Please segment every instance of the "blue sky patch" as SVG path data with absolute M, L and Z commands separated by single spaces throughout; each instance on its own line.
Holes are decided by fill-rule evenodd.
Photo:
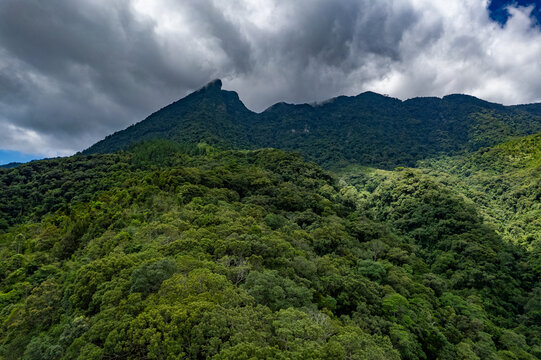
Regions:
M 28 154 L 16 151 L 0 149 L 0 165 L 7 164 L 13 162 L 28 162 L 32 160 L 42 159 L 45 156 L 37 154 Z
M 541 5 L 539 0 L 535 1 L 529 0 L 492 0 L 490 3 L 488 8 L 490 13 L 490 17 L 495 21 L 499 23 L 503 26 L 507 21 L 509 17 L 509 14 L 506 8 L 508 6 L 535 6 L 532 12 L 532 16 L 536 18 L 538 24 L 541 24 Z

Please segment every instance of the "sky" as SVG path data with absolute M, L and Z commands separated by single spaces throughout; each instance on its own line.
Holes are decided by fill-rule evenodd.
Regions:
M 419 96 L 441 96 L 452 93 L 466 93 L 491 101 L 506 104 L 541 102 L 541 7 L 536 1 L 430 0 L 183 0 L 0 0 L 0 164 L 42 157 L 66 156 L 86 148 L 107 135 L 141 120 L 158 109 L 196 90 L 215 78 L 222 78 L 224 89 L 237 91 L 247 107 L 258 112 L 277 102 L 298 103 L 320 101 L 340 95 L 355 95 L 368 90 L 404 99 Z

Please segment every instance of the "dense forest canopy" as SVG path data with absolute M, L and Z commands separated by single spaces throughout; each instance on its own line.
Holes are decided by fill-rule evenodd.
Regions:
M 219 80 L 154 114 L 142 122 L 103 140 L 84 152 L 70 157 L 35 161 L 0 170 L 0 359 L 353 359 L 541 359 L 541 113 L 537 105 L 506 107 L 463 95 L 402 101 L 371 93 L 339 98 L 317 105 L 278 104 L 257 115 L 244 107 L 235 93 L 222 90 Z
M 463 194 L 459 183 L 450 178 L 472 166 L 510 166 L 521 171 L 540 164 L 524 152 L 524 160 L 498 165 L 502 151 L 516 149 L 515 142 L 476 153 L 469 158 L 449 159 L 447 164 L 455 171 L 444 168 L 442 158 L 430 168 L 388 171 L 351 167 L 338 177 L 291 153 L 269 149 L 250 151 L 221 151 L 202 143 L 195 146 L 155 140 L 118 153 L 43 160 L 0 171 L 2 233 L 0 237 L 1 264 L 0 273 L 0 357 L 4 359 L 178 359 L 258 359 L 533 359 L 540 356 L 540 252 L 510 241 L 485 218 L 486 212 Z M 531 156 L 538 156 L 538 146 L 531 145 Z M 448 179 L 436 174 L 449 170 Z M 491 160 L 481 161 L 490 152 Z

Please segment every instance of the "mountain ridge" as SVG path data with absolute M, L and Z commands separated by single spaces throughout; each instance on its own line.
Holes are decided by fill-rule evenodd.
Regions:
M 308 159 L 330 168 L 352 163 L 391 169 L 397 166 L 414 166 L 417 161 L 443 154 L 452 155 L 465 151 L 473 151 L 505 141 L 515 137 L 541 132 L 541 112 L 536 105 L 508 106 L 489 102 L 469 95 L 453 94 L 442 97 L 422 97 L 402 100 L 368 91 L 354 96 L 339 96 L 319 103 L 291 104 L 283 102 L 277 103 L 258 113 L 247 108 L 234 91 L 223 90 L 221 80 L 217 79 L 183 98 L 155 112 L 145 119 L 111 135 L 84 150 L 82 154 L 105 153 L 123 150 L 136 143 L 156 138 L 164 138 L 183 143 L 193 143 L 205 142 L 220 148 L 247 149 L 270 147 L 299 152 Z

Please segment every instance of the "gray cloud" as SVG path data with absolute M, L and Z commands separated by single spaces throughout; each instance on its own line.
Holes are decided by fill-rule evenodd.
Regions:
M 358 0 L 253 0 L 226 1 L 210 0 L 156 0 L 151 2 L 142 0 L 3 0 L 0 4 L 0 148 L 51 155 L 68 154 L 84 148 L 108 134 L 140 120 L 153 111 L 183 96 L 217 76 L 224 79 L 224 87 L 238 91 L 242 100 L 252 109 L 259 111 L 278 101 L 298 102 L 317 101 L 342 94 L 352 95 L 368 89 L 403 98 L 462 92 L 505 103 L 541 101 L 541 33 L 533 27 L 526 8 L 511 9 L 511 18 L 503 28 L 489 20 L 484 2 L 433 0 L 390 0 L 382 1 Z
M 154 31 L 155 23 L 149 18 L 138 15 L 127 1 L 100 2 L 92 1 L 73 2 L 65 0 L 37 1 L 6 1 L 0 3 L 0 45 L 2 52 L 0 63 L 0 111 L 5 119 L 1 139 L 3 145 L 8 144 L 13 148 L 30 152 L 54 153 L 58 149 L 63 149 L 61 153 L 72 152 L 90 144 L 111 131 L 118 129 L 144 117 L 153 109 L 167 102 L 172 101 L 205 82 L 212 73 L 208 71 L 192 71 L 197 59 L 181 64 L 173 63 Z M 29 143 L 21 142 L 21 131 L 33 131 L 48 141 L 36 142 L 35 137 L 29 137 Z M 8 123 L 17 126 L 18 136 L 7 128 Z M 10 136 L 19 140 L 15 145 Z

